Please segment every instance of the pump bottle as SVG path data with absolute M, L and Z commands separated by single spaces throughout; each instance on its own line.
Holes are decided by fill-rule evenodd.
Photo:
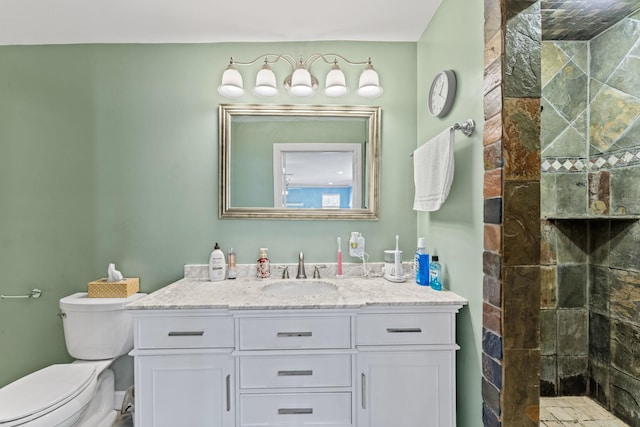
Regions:
M 220 249 L 220 247 L 216 241 L 214 249 L 211 254 L 209 260 L 209 277 L 210 281 L 221 281 L 225 279 L 226 273 L 226 269 L 225 258 L 224 254 Z
M 260 253 L 259 258 L 257 262 L 257 278 L 262 279 L 266 279 L 270 278 L 270 262 L 268 258 L 267 252 L 268 248 L 260 248 Z

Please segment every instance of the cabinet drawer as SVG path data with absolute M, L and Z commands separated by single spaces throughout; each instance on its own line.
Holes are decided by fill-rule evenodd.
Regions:
M 269 425 L 280 426 L 301 426 L 305 425 L 322 426 L 351 426 L 351 393 L 298 393 L 296 394 L 256 394 L 240 396 L 240 427 L 265 426 Z
M 351 385 L 351 355 L 317 355 L 311 356 L 298 355 L 294 356 L 282 356 L 240 357 L 240 387 L 244 389 L 267 388 L 302 387 L 347 387 Z
M 142 318 L 137 320 L 136 341 L 136 347 L 141 349 L 160 348 L 197 348 L 234 347 L 234 323 L 232 317 L 179 317 L 167 316 L 155 318 Z
M 282 349 L 298 349 L 347 348 L 351 346 L 350 317 L 284 317 L 282 318 L 243 318 L 239 320 L 239 346 L 241 350 Z
M 362 345 L 435 344 L 454 344 L 454 330 L 453 313 L 437 313 L 397 314 L 364 314 L 358 316 L 356 328 L 356 345 Z

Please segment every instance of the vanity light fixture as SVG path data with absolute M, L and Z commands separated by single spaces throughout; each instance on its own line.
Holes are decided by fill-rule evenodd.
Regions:
M 380 85 L 378 74 L 372 65 L 370 57 L 365 61 L 357 62 L 351 61 L 339 54 L 313 54 L 305 60 L 302 56 L 296 61 L 293 57 L 287 54 L 263 54 L 248 62 L 238 62 L 231 58 L 230 62 L 222 76 L 222 82 L 217 91 L 223 96 L 229 98 L 237 98 L 244 95 L 243 79 L 236 66 L 252 65 L 260 60 L 264 61 L 262 68 L 258 71 L 253 92 L 258 97 L 272 97 L 278 95 L 277 79 L 270 65 L 282 60 L 287 62 L 291 67 L 291 74 L 284 78 L 283 86 L 290 95 L 298 97 L 307 97 L 314 94 L 318 86 L 318 80 L 310 71 L 312 65 L 320 60 L 327 64 L 331 64 L 330 70 L 326 76 L 324 94 L 329 97 L 338 97 L 343 96 L 349 92 L 345 76 L 338 63 L 338 59 L 349 65 L 364 65 L 364 69 L 359 78 L 359 84 L 355 94 L 364 98 L 376 98 L 382 94 L 383 89 Z

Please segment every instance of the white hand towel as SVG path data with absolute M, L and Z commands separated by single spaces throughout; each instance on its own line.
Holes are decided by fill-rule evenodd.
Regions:
M 415 186 L 414 211 L 437 211 L 447 198 L 453 180 L 454 168 L 454 154 L 455 130 L 448 128 L 414 151 L 413 159 L 414 163 L 414 182 Z

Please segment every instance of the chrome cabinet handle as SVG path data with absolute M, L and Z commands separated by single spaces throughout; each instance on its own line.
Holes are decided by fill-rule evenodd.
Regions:
M 361 396 L 362 394 L 361 401 L 361 405 L 362 409 L 366 409 L 366 376 L 363 372 L 361 375 Z
M 308 414 L 313 414 L 313 408 L 279 408 L 278 410 L 278 414 L 281 415 L 289 415 Z
M 277 374 L 279 376 L 312 376 L 314 371 L 310 370 L 285 370 L 283 371 L 278 371 Z
M 388 328 L 386 329 L 387 333 L 420 333 L 422 332 L 421 328 Z
M 226 408 L 227 412 L 230 412 L 231 408 L 231 392 L 230 387 L 231 389 L 230 380 L 230 375 L 226 375 Z
M 310 337 L 312 336 L 312 332 L 278 332 L 276 337 Z
M 204 331 L 170 331 L 167 335 L 171 337 L 178 336 L 202 336 L 204 335 Z

